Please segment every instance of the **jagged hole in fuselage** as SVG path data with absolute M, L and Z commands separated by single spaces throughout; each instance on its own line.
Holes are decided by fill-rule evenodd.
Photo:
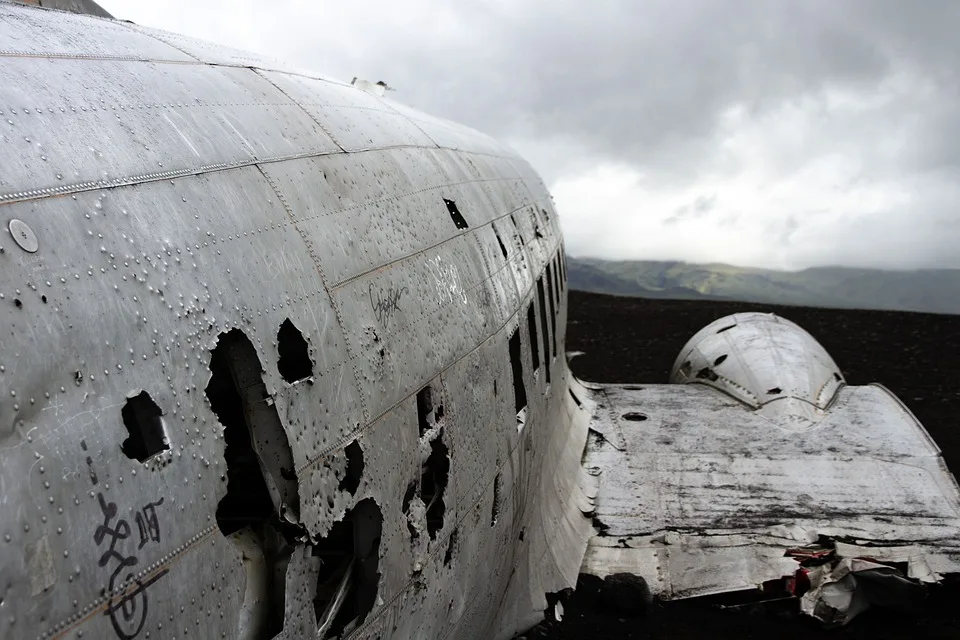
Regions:
M 211 379 L 205 391 L 212 409 L 224 427 L 225 455 L 227 470 L 227 493 L 218 505 L 216 516 L 219 529 L 243 550 L 247 580 L 241 631 L 244 638 L 269 639 L 283 631 L 285 600 L 285 574 L 291 545 L 287 542 L 256 451 L 252 433 L 259 425 L 249 424 L 248 419 L 257 413 L 253 405 L 266 401 L 266 388 L 259 376 L 261 366 L 254 347 L 241 331 L 234 330 L 221 335 L 211 357 Z M 239 381 L 249 376 L 254 371 L 259 384 L 244 386 Z

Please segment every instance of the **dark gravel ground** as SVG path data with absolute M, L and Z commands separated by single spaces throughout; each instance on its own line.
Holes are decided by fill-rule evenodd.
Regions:
M 799 324 L 826 347 L 851 385 L 881 382 L 900 397 L 924 425 L 942 449 L 948 465 L 956 474 L 960 467 L 960 316 L 862 310 L 817 309 L 728 302 L 677 301 L 619 297 L 571 291 L 566 350 L 585 352 L 571 361 L 573 372 L 581 379 L 599 382 L 665 383 L 672 363 L 686 341 L 699 329 L 716 319 L 732 313 L 757 310 L 772 311 Z M 960 582 L 931 590 L 921 612 L 906 613 L 871 608 L 843 629 L 823 630 L 817 621 L 788 613 L 729 611 L 703 601 L 656 603 L 647 608 L 616 604 L 630 594 L 607 588 L 597 579 L 582 576 L 576 592 L 566 603 L 563 623 L 545 622 L 524 635 L 529 639 L 726 639 L 881 640 L 930 638 L 960 640 Z

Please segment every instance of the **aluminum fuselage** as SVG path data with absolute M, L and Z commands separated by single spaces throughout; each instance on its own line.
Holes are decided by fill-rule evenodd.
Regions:
M 586 425 L 566 389 L 570 379 L 563 352 L 567 300 L 561 236 L 549 192 L 527 162 L 483 134 L 414 111 L 365 91 L 249 55 L 123 22 L 0 3 L 0 422 L 0 637 L 174 638 L 309 637 L 339 629 L 357 638 L 506 637 L 540 619 L 545 594 L 574 582 L 589 528 L 576 503 Z

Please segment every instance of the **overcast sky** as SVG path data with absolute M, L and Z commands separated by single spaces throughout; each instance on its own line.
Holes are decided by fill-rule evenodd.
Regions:
M 335 78 L 383 80 L 397 89 L 389 97 L 485 131 L 515 148 L 536 166 L 554 194 L 569 252 L 574 256 L 720 262 L 789 269 L 828 264 L 900 268 L 960 266 L 960 2 L 953 0 L 591 0 L 341 0 L 336 2 L 309 0 L 101 0 L 114 16 L 269 55 Z

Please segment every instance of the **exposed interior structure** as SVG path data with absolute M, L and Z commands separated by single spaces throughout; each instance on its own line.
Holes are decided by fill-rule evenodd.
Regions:
M 120 448 L 126 456 L 142 462 L 157 454 L 170 449 L 164 429 L 161 410 L 145 390 L 128 399 L 121 411 L 122 419 L 129 435 Z

